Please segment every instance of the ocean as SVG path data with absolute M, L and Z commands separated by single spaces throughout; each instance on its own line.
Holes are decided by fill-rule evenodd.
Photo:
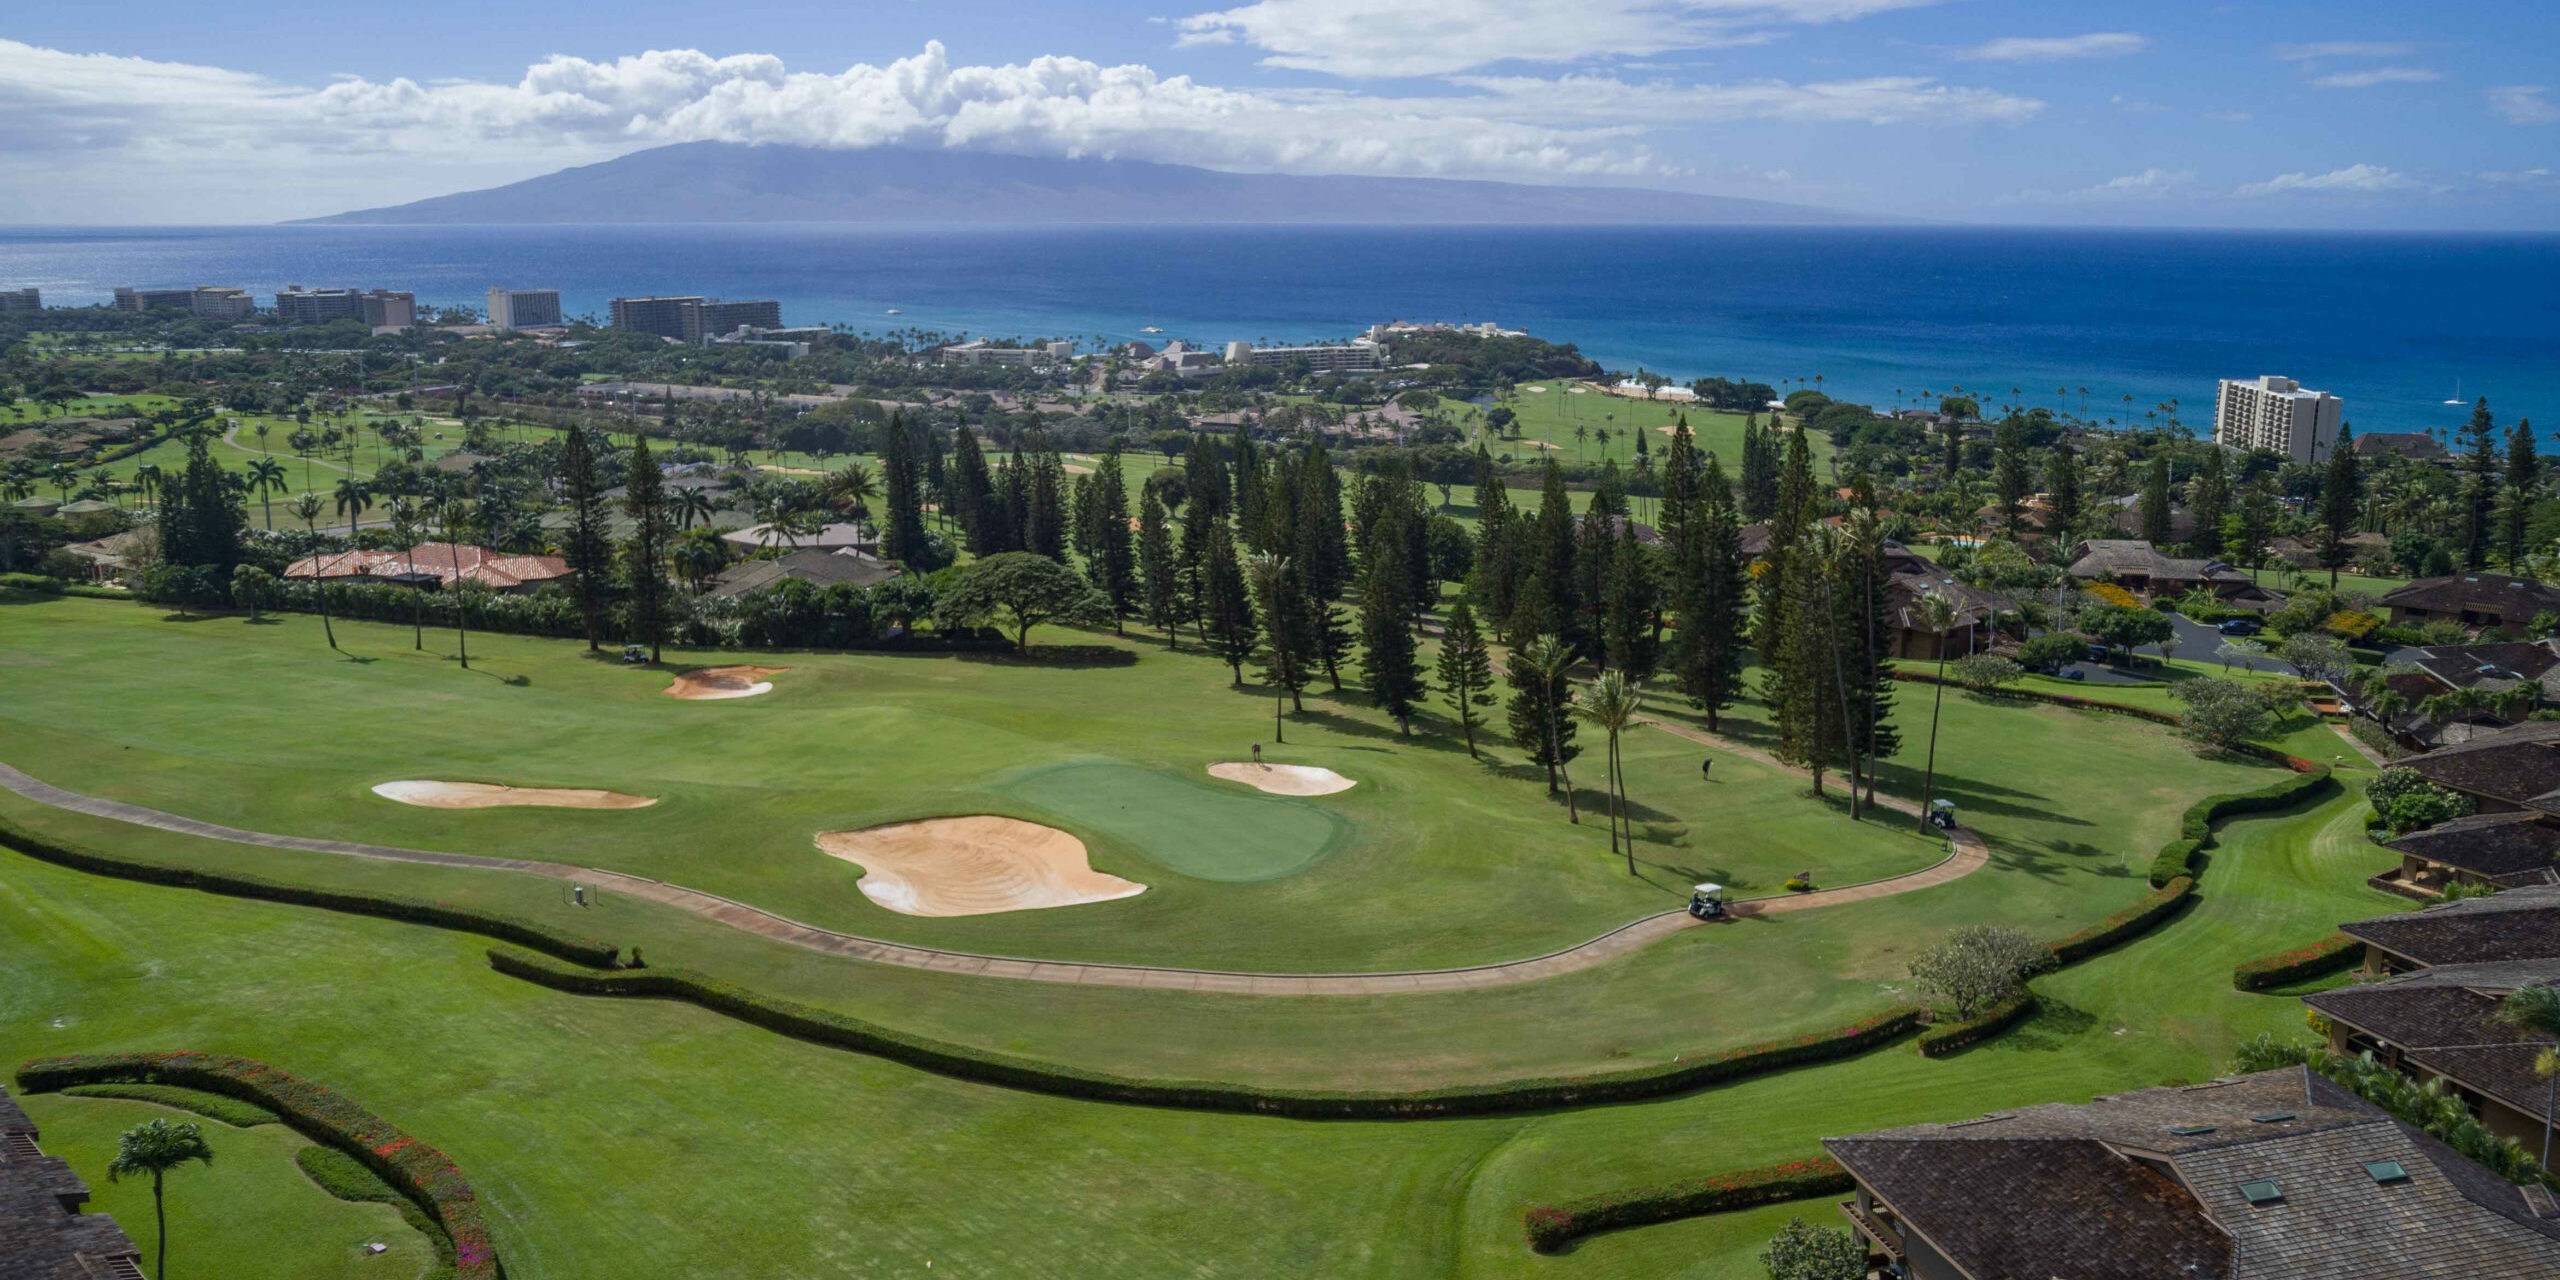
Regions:
M 2560 237 L 1969 228 L 874 227 L 729 225 L 460 227 L 0 228 L 0 287 L 40 286 L 49 304 L 105 301 L 115 285 L 238 285 L 263 295 L 288 284 L 412 289 L 424 303 L 478 306 L 489 285 L 559 288 L 570 313 L 603 314 L 610 296 L 666 293 L 780 299 L 786 323 L 1117 342 L 1140 336 L 1205 344 L 1344 338 L 1382 319 L 1490 321 L 1579 347 L 1614 370 L 1812 380 L 1831 395 L 1891 406 L 1961 387 L 1987 404 L 2041 404 L 2134 421 L 2174 397 L 2188 426 L 2208 430 L 2216 380 L 2278 373 L 2341 396 L 2360 431 L 2452 428 L 2468 415 L 2445 400 L 2486 395 L 2503 424 L 2521 413 L 2560 428 Z

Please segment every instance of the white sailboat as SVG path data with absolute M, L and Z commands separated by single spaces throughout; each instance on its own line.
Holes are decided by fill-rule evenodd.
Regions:
M 2454 396 L 2441 403 L 2450 406 L 2461 406 L 2470 403 L 2461 395 L 2461 383 L 2458 378 Z

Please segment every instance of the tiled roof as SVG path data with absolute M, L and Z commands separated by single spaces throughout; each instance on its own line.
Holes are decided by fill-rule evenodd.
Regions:
M 895 564 L 848 551 L 825 551 L 811 549 L 792 552 L 770 560 L 748 560 L 732 566 L 713 579 L 710 595 L 736 596 L 767 588 L 789 579 L 804 580 L 821 587 L 842 584 L 867 587 L 895 578 L 900 571 Z
M 2560 827 L 2551 826 L 2540 813 L 2528 811 L 2470 815 L 2413 832 L 2386 843 L 2387 848 L 2486 877 L 2501 877 L 2531 872 L 2551 873 L 2560 850 Z
M 2328 1016 L 2401 1048 L 2405 1059 L 2538 1118 L 2544 1113 L 2545 1084 L 2533 1070 L 2534 1058 L 2551 1043 L 2495 1019 L 2504 995 L 2521 987 L 2560 982 L 2560 960 L 2537 960 L 2437 966 L 2382 982 L 2323 991 L 2304 997 L 2306 1004 Z
M 2046 1105 L 1954 1124 L 1922 1125 L 1824 1142 L 1827 1149 L 1922 1236 L 1978 1280 L 2197 1276 L 2250 1280 L 2516 1280 L 2560 1274 L 2560 1224 L 2537 1219 L 2517 1189 L 2306 1069 L 2295 1067 L 2191 1087 L 2151 1089 L 2096 1099 L 2086 1106 Z M 2409 1174 L 2406 1181 L 2378 1182 L 2363 1166 L 2396 1159 Z M 2278 1199 L 2253 1206 L 2239 1187 L 2263 1179 L 2277 1184 Z
M 500 590 L 567 577 L 573 571 L 559 556 L 505 553 L 476 545 L 431 542 L 404 549 L 355 550 L 297 560 L 286 569 L 287 578 L 383 578 L 414 572 L 433 576 L 448 585 L 458 578 L 477 582 Z
M 2560 721 L 2530 721 L 2400 760 L 2398 766 L 2413 769 L 2432 782 L 2456 790 L 2546 812 L 2560 812 L 2560 798 L 2551 794 L 2560 788 Z
M 2457 613 L 2474 604 L 2489 604 L 2503 616 L 2522 620 L 2541 610 L 2560 611 L 2560 590 L 2532 580 L 2482 571 L 2417 580 L 2382 596 L 2379 604 L 2387 607 L 2410 608 L 2435 613 Z
M 2342 924 L 2342 931 L 2422 965 L 2461 964 L 2560 957 L 2560 887 L 2516 888 L 2494 895 L 2431 906 L 2415 912 Z
M 115 1259 L 133 1259 L 137 1251 L 131 1240 L 108 1215 L 77 1212 L 90 1194 L 86 1185 L 62 1159 L 43 1154 L 36 1144 L 37 1129 L 5 1092 L 0 1090 L 0 1280 L 57 1280 L 119 1274 L 110 1265 Z

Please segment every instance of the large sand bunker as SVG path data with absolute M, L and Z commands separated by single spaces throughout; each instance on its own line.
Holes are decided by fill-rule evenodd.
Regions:
M 1266 793 L 1293 796 L 1321 796 L 1348 790 L 1357 783 L 1329 769 L 1312 766 L 1239 762 L 1224 762 L 1208 766 L 1208 772 L 1216 778 L 1248 784 Z
M 898 823 L 856 831 L 820 833 L 815 840 L 822 852 L 864 867 L 856 886 L 875 903 L 903 914 L 940 917 L 985 914 L 1113 900 L 1140 894 L 1148 886 L 1090 869 L 1084 844 L 1065 831 L 1011 818 L 983 815 Z
M 659 800 L 602 790 L 522 788 L 496 784 L 418 780 L 397 780 L 374 785 L 372 792 L 398 802 L 425 807 L 460 809 L 529 806 L 592 809 L 633 809 L 654 806 Z
M 679 674 L 664 692 L 669 696 L 687 700 L 716 700 L 749 697 L 769 693 L 774 686 L 765 678 L 788 669 L 751 666 L 731 666 L 699 669 Z

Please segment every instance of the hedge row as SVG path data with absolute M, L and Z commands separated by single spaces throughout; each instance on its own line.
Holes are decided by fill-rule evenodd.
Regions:
M 1826 1155 L 1804 1160 L 1720 1173 L 1671 1185 L 1625 1190 L 1527 1210 L 1524 1222 L 1531 1247 L 1541 1252 L 1557 1252 L 1578 1238 L 1600 1232 L 1853 1190 L 1855 1182 L 1843 1167 Z
M 432 1218 L 371 1169 L 335 1146 L 305 1145 L 296 1152 L 295 1163 L 311 1181 L 336 1199 L 357 1203 L 384 1203 L 394 1206 L 408 1224 L 426 1239 L 438 1262 L 417 1280 L 451 1280 L 456 1274 L 456 1254 L 450 1237 Z
M 2061 963 L 2069 964 L 2099 953 L 2142 934 L 2175 912 L 2194 892 L 2194 880 L 2189 875 L 2179 875 L 2135 904 L 2051 945 Z
M 2036 997 L 2030 992 L 2022 991 L 2017 995 L 1997 1003 L 1972 1019 L 1935 1025 L 1921 1033 L 1917 1042 L 1918 1053 L 1923 1057 L 1934 1058 L 1946 1056 L 1996 1035 L 2033 1013 L 2037 1007 Z
M 2197 856 L 2213 845 L 2213 824 L 2226 818 L 2287 807 L 2333 785 L 2327 769 L 2293 757 L 2280 757 L 2278 763 L 2299 764 L 2303 769 L 2294 775 L 2253 791 L 2206 796 L 2190 805 L 2182 817 L 2180 835 L 2163 845 L 2150 868 L 2150 882 L 2155 888 L 2165 885 L 2173 877 L 2195 873 Z
M 474 1191 L 449 1158 L 344 1096 L 253 1059 L 181 1051 L 74 1056 L 32 1060 L 18 1067 L 17 1085 L 27 1093 L 51 1092 L 75 1085 L 105 1083 L 162 1083 L 228 1095 L 274 1110 L 299 1133 L 354 1157 L 424 1209 L 452 1240 L 456 1275 L 463 1280 L 497 1280 L 505 1274 Z
M 96 598 L 129 600 L 133 598 L 129 592 L 77 583 L 33 573 L 11 572 L 0 574 L 0 588 L 21 590 L 48 595 L 68 595 Z
M 2361 961 L 2365 954 L 2365 942 L 2343 933 L 2336 933 L 2314 944 L 2242 963 L 2233 970 L 2233 985 L 2241 991 L 2258 991 L 2287 985 L 2343 970 Z
M 70 1095 L 144 1102 L 203 1115 L 233 1127 L 247 1128 L 276 1123 L 280 1118 L 270 1111 L 225 1095 L 165 1085 L 139 1084 L 101 1084 L 78 1086 L 62 1091 Z
M 488 961 L 497 971 L 557 990 L 588 995 L 678 999 L 795 1038 L 874 1055 L 957 1078 L 1089 1100 L 1313 1118 L 1420 1118 L 1501 1113 L 1652 1098 L 1779 1069 L 1851 1056 L 1896 1041 L 1919 1026 L 1920 1008 L 1898 1008 L 1839 1028 L 1606 1075 L 1528 1078 L 1491 1084 L 1404 1092 L 1288 1090 L 1215 1082 L 1141 1079 L 1041 1062 L 925 1038 L 839 1013 L 765 995 L 706 975 L 670 968 L 607 972 L 573 969 L 529 953 L 493 947 Z
M 445 902 L 388 893 L 318 888 L 246 874 L 157 863 L 68 844 L 35 834 L 0 818 L 0 845 L 42 860 L 89 873 L 233 896 L 427 924 L 478 934 L 530 947 L 579 964 L 608 968 L 616 963 L 618 947 L 525 918 Z
M 2066 707 L 2127 716 L 2176 727 L 2182 721 L 2176 713 L 2075 695 L 2009 686 L 1975 688 L 1949 676 L 1943 683 L 1992 698 L 2043 702 Z M 1941 683 L 1935 672 L 1897 667 L 1893 678 L 1897 681 L 1912 681 L 1922 683 Z

